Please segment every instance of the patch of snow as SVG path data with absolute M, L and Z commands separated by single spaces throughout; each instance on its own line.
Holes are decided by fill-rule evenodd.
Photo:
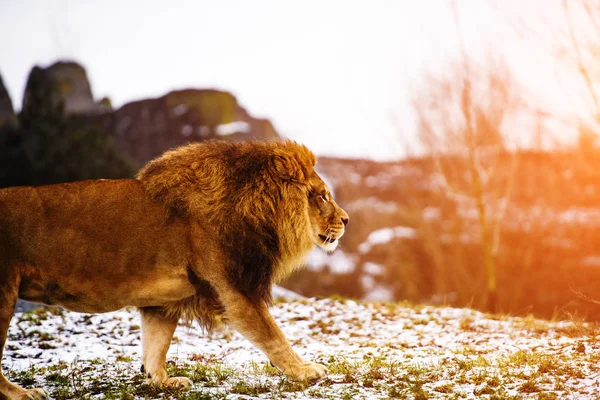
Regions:
M 181 130 L 181 134 L 186 137 L 188 137 L 192 134 L 194 129 L 193 128 L 191 125 L 187 124 L 183 126 Z
M 393 238 L 407 238 L 407 239 L 415 237 L 415 229 L 413 228 L 402 226 L 398 226 L 393 228 L 384 228 L 371 232 L 367 238 L 365 242 L 361 243 L 358 248 L 359 252 L 363 254 L 367 253 L 373 246 L 390 242 Z
M 197 134 L 201 137 L 205 138 L 209 136 L 211 131 L 210 132 L 210 128 L 207 126 L 201 126 L 197 127 Z
M 365 301 L 373 301 L 386 302 L 390 302 L 394 300 L 394 295 L 392 290 L 383 286 L 378 286 L 369 290 L 369 291 L 363 299 Z
M 571 240 L 564 238 L 552 237 L 548 237 L 543 239 L 543 244 L 552 247 L 566 249 L 575 249 L 578 247 L 577 246 L 573 240 Z
M 434 173 L 430 175 L 429 184 L 432 190 L 437 191 L 443 191 L 449 193 L 447 181 L 444 175 L 439 173 Z
M 251 131 L 250 124 L 244 121 L 236 121 L 230 123 L 218 125 L 216 129 L 216 134 L 220 136 L 224 136 L 236 133 L 248 133 Z
M 424 219 L 428 221 L 441 219 L 440 218 L 441 216 L 441 212 L 439 208 L 433 207 L 427 207 L 422 211 L 422 215 Z
M 327 253 L 320 249 L 316 248 L 309 253 L 306 262 L 307 268 L 314 271 L 322 271 L 327 266 L 329 266 L 331 272 L 337 274 L 345 274 L 354 271 L 356 264 L 356 257 L 350 255 L 340 250 L 332 253 Z
M 372 197 L 360 198 L 350 203 L 346 206 L 347 210 L 351 212 L 357 210 L 377 210 L 377 213 L 395 213 L 398 211 L 399 207 L 396 202 L 388 201 L 383 201 L 376 197 Z
M 480 243 L 480 237 L 469 233 L 463 232 L 458 235 L 445 233 L 441 234 L 439 238 L 440 242 L 445 244 L 454 243 L 458 242 L 463 244 Z
M 172 115 L 176 117 L 178 117 L 182 115 L 187 112 L 188 108 L 186 104 L 180 104 L 178 105 L 172 109 Z
M 468 220 L 477 221 L 479 218 L 479 213 L 477 209 L 473 204 L 472 198 L 467 200 L 469 201 L 464 201 L 460 203 L 459 202 L 458 213 L 461 219 Z
M 584 258 L 583 261 L 583 265 L 585 266 L 596 267 L 600 267 L 600 255 L 595 255 L 597 256 L 589 256 Z
M 571 208 L 559 214 L 559 221 L 563 223 L 574 224 L 583 224 L 596 223 L 600 221 L 600 210 L 596 209 L 588 208 Z
M 386 268 L 382 265 L 371 262 L 365 262 L 363 265 L 363 271 L 368 275 L 373 276 L 377 276 L 382 275 Z
M 577 207 L 573 207 L 566 210 L 559 210 L 546 207 L 535 206 L 523 208 L 513 207 L 509 209 L 511 216 L 504 222 L 516 230 L 530 230 L 534 228 L 541 229 L 557 224 L 572 225 L 588 225 L 600 224 L 600 210 L 596 208 Z
M 380 179 L 378 177 L 374 176 L 369 176 L 365 178 L 365 184 L 369 187 L 375 187 L 379 186 Z
M 370 291 L 374 287 L 376 283 L 374 278 L 372 276 L 366 275 L 362 275 L 360 278 L 361 286 L 363 287 L 364 291 Z
M 272 290 L 272 295 L 273 299 L 283 299 L 287 301 L 292 301 L 296 300 L 305 299 L 305 297 L 295 292 L 277 285 L 273 285 Z
M 355 185 L 359 184 L 362 180 L 362 175 L 356 172 L 350 172 L 348 173 L 347 173 L 346 177 L 350 183 Z

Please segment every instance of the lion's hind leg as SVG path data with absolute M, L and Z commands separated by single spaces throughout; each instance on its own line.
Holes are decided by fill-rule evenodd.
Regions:
M 168 377 L 166 370 L 166 357 L 178 320 L 165 316 L 160 308 L 148 307 L 150 308 L 140 308 L 142 327 L 143 367 L 147 377 L 147 382 L 163 387 L 170 387 L 175 388 L 188 389 L 192 386 L 192 382 L 189 378 L 183 377 Z
M 0 259 L 0 362 L 3 358 L 4 345 L 7 339 L 10 321 L 14 313 L 18 297 L 18 291 L 20 280 L 16 273 L 11 273 L 8 266 L 3 265 Z M 47 399 L 48 395 L 46 391 L 42 389 L 24 389 L 8 381 L 0 368 L 0 399 L 5 398 L 9 400 L 36 400 Z

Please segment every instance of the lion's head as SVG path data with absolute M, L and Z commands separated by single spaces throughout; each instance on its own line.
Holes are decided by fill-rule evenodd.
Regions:
M 313 242 L 324 250 L 330 252 L 336 249 L 339 243 L 339 239 L 344 235 L 346 226 L 349 220 L 348 214 L 335 202 L 329 189 L 315 171 L 309 182 L 308 189 L 308 208 L 311 225 Z
M 151 197 L 164 204 L 167 210 L 190 219 L 207 231 L 224 254 L 232 283 L 248 296 L 269 300 L 271 284 L 285 277 L 297 267 L 315 244 L 329 252 L 336 248 L 348 222 L 348 215 L 335 203 L 326 185 L 314 170 L 316 158 L 309 149 L 292 141 L 242 142 L 209 141 L 181 147 L 168 152 L 150 162 L 136 175 Z

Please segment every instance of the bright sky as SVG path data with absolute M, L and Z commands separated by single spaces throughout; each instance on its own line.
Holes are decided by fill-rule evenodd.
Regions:
M 33 65 L 46 66 L 61 58 L 81 62 L 87 70 L 95 98 L 109 96 L 116 108 L 132 100 L 161 96 L 173 89 L 209 87 L 231 91 L 252 115 L 271 118 L 280 133 L 308 145 L 318 154 L 385 159 L 402 158 L 407 146 L 415 147 L 416 135 L 409 99 L 426 71 L 442 71 L 449 55 L 456 54 L 457 44 L 456 30 L 447 0 L 404 1 L 400 0 L 319 0 L 285 1 L 278 0 L 160 1 L 0 0 L 0 71 L 15 105 L 19 110 L 27 76 Z M 532 68 L 530 64 L 542 62 L 512 36 L 496 10 L 488 7 L 483 0 L 461 1 L 460 17 L 468 52 L 504 52 L 511 57 L 530 91 L 541 93 L 555 107 L 562 108 L 566 102 L 557 90 L 548 86 L 553 68 Z M 544 0 L 531 0 L 524 12 L 535 13 L 547 4 Z M 521 0 L 506 1 L 513 9 L 521 7 Z

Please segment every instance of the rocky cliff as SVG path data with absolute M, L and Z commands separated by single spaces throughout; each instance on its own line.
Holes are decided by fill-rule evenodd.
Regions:
M 0 75 L 0 126 L 9 120 L 13 120 L 15 116 L 11 98 L 3 83 L 2 77 Z
M 235 96 L 229 92 L 210 89 L 189 89 L 170 92 L 162 97 L 131 102 L 114 111 L 108 99 L 94 100 L 90 84 L 84 67 L 74 62 L 58 62 L 46 68 L 34 67 L 29 76 L 23 102 L 24 110 L 33 100 L 33 86 L 37 87 L 37 92 L 47 93 L 56 104 L 63 104 L 66 113 L 76 117 L 82 125 L 91 124 L 100 124 L 109 135 L 113 136 L 119 148 L 140 165 L 155 157 L 170 148 L 190 142 L 218 138 L 230 140 L 261 139 L 270 139 L 280 137 L 269 120 L 254 118 L 239 104 Z
M 231 93 L 210 89 L 188 89 L 169 93 L 159 98 L 143 100 L 129 103 L 112 113 L 101 116 L 105 129 L 114 136 L 119 147 L 141 165 L 168 149 L 189 142 L 219 138 L 228 140 L 261 139 L 270 139 L 280 137 L 269 120 L 252 118 Z
M 31 99 L 31 82 L 41 82 L 43 86 L 43 90 L 52 94 L 53 101 L 58 102 L 62 100 L 66 114 L 83 114 L 85 115 L 102 113 L 110 111 L 110 107 L 105 100 L 98 103 L 94 101 L 90 83 L 85 68 L 76 62 L 59 61 L 46 68 L 35 66 L 30 73 L 28 79 L 23 99 L 23 108 L 26 108 Z

